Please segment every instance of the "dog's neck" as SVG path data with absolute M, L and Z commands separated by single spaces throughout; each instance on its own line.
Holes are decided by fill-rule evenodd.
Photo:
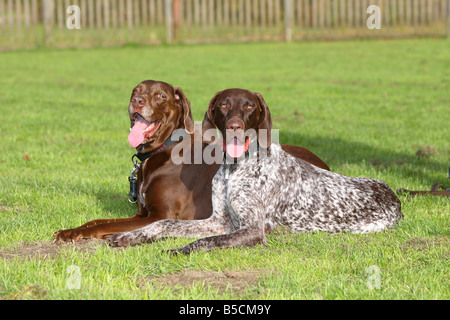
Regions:
M 262 148 L 256 138 L 250 142 L 250 146 L 249 148 L 242 157 L 237 159 L 228 157 L 226 152 L 223 152 L 223 157 L 222 168 L 225 173 L 225 178 L 228 179 L 229 174 L 232 174 L 239 166 L 244 164 L 255 159 L 258 163 L 262 158 L 270 157 L 271 153 L 270 145 L 268 148 Z
M 179 139 L 174 139 L 172 135 L 169 136 L 163 143 L 163 144 L 154 150 L 149 152 L 143 153 L 137 152 L 133 157 L 135 156 L 142 162 L 152 157 L 161 152 L 180 141 L 187 135 L 189 135 L 189 133 L 184 130 L 183 131 L 182 135 L 177 138 Z

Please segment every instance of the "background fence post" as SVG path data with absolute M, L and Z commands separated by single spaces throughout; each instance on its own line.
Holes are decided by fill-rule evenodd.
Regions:
M 164 0 L 165 23 L 166 27 L 166 42 L 168 43 L 172 43 L 174 34 L 173 31 L 173 0 Z
M 173 0 L 173 41 L 176 42 L 178 41 L 179 19 L 180 9 L 179 0 Z
M 293 0 L 284 0 L 283 3 L 284 26 L 285 30 L 285 39 L 288 43 L 292 41 L 293 19 Z
M 45 46 L 51 46 L 53 41 L 54 16 L 54 11 L 55 5 L 54 0 L 43 0 L 42 5 L 42 18 L 44 26 L 44 37 L 43 41 Z
M 447 1 L 446 6 L 446 18 L 447 34 L 447 38 L 450 39 L 450 0 L 445 0 Z

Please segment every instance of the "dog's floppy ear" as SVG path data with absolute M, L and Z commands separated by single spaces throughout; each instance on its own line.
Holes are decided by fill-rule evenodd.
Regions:
M 175 87 L 174 90 L 175 102 L 180 105 L 183 111 L 183 118 L 185 130 L 191 135 L 194 131 L 194 124 L 190 106 L 190 102 L 186 97 L 180 87 Z
M 205 132 L 210 129 L 216 129 L 216 125 L 214 122 L 214 116 L 213 111 L 214 105 L 218 97 L 222 91 L 218 91 L 210 101 L 209 105 L 204 117 L 202 125 L 202 132 Z
M 258 128 L 258 142 L 262 148 L 266 148 L 270 147 L 272 141 L 271 140 L 272 121 L 269 109 L 261 93 L 255 93 L 258 99 L 261 111 L 260 116 L 260 122 Z

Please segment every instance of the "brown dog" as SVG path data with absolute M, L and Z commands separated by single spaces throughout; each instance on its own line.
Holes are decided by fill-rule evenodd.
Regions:
M 127 218 L 93 220 L 75 229 L 61 230 L 55 233 L 55 241 L 76 241 L 83 238 L 97 238 L 104 239 L 116 233 L 136 230 L 156 221 L 164 219 L 178 219 L 187 220 L 208 218 L 212 213 L 211 195 L 212 185 L 212 179 L 221 163 L 207 164 L 176 164 L 172 161 L 171 154 L 172 150 L 177 143 L 171 145 L 167 143 L 176 129 L 184 129 L 187 134 L 193 135 L 194 129 L 189 100 L 185 96 L 182 90 L 167 83 L 159 81 L 148 80 L 141 83 L 133 89 L 128 110 L 131 124 L 129 143 L 138 150 L 137 156 L 143 160 L 137 170 L 138 202 L 138 211 L 134 216 Z M 286 151 L 315 165 L 330 170 L 322 160 L 306 149 L 293 146 L 282 146 Z M 202 148 L 206 147 L 208 143 L 203 143 Z

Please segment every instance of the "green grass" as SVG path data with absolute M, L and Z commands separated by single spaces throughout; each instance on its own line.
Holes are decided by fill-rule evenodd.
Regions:
M 174 257 L 161 254 L 162 250 L 188 243 L 189 239 L 173 239 L 123 250 L 93 245 L 88 252 L 76 249 L 70 243 L 61 247 L 51 244 L 54 231 L 77 226 L 95 218 L 132 216 L 137 209 L 126 200 L 133 151 L 126 139 L 129 129 L 127 107 L 132 87 L 144 79 L 162 80 L 181 87 L 191 102 L 195 120 L 201 120 L 211 97 L 218 91 L 230 87 L 241 87 L 262 93 L 271 110 L 275 128 L 280 129 L 280 142 L 306 147 L 324 159 L 334 171 L 351 176 L 368 176 L 386 181 L 392 188 L 429 189 L 436 181 L 450 186 L 447 174 L 450 163 L 449 125 L 450 121 L 450 41 L 441 39 L 440 40 L 362 41 L 281 44 L 277 43 L 109 48 L 105 49 L 20 51 L 0 53 L 0 216 L 0 298 L 11 299 L 311 299 L 450 299 L 450 202 L 448 198 L 426 197 L 410 199 L 400 196 L 405 219 L 392 231 L 367 235 L 286 234 L 280 230 L 269 236 L 267 247 L 226 249 Z M 261 271 L 261 277 L 244 290 L 220 290 L 211 283 L 162 287 L 154 280 L 184 271 Z M 81 290 L 67 290 L 67 268 L 72 265 L 78 266 L 81 274 Z M 371 265 L 380 269 L 380 289 L 369 289 L 370 274 L 366 272 Z M 54 249 L 57 253 L 47 258 L 22 253 L 25 247 L 37 252 Z

